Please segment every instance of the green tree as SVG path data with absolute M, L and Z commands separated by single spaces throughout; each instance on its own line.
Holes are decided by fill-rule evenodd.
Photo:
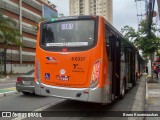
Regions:
M 121 31 L 122 33 L 126 39 L 133 40 L 130 42 L 133 42 L 139 49 L 143 51 L 143 57 L 144 55 L 146 59 L 147 57 L 148 56 L 151 61 L 151 67 L 152 65 L 152 60 L 155 53 L 158 53 L 159 47 L 159 42 L 160 40 L 155 34 L 156 31 L 155 24 L 152 24 L 151 28 L 151 32 L 152 33 L 148 34 L 148 20 L 146 19 L 147 20 L 142 20 L 139 26 L 139 27 L 138 31 L 134 31 L 136 30 L 131 27 L 127 26 L 125 26 Z
M 135 31 L 135 29 L 131 27 L 127 26 L 125 26 L 125 27 L 121 29 L 121 31 L 125 38 L 130 40 L 133 43 L 141 50 L 142 50 L 144 54 L 150 55 L 153 54 L 158 51 L 158 47 L 159 39 L 154 33 L 156 32 L 156 29 L 153 23 L 152 28 L 151 33 L 150 35 L 146 34 L 148 33 L 148 24 L 147 20 L 142 20 L 139 27 L 138 31 Z
M 149 32 L 148 27 L 149 29 L 148 24 L 149 26 L 148 21 L 146 18 L 146 20 L 142 20 L 140 24 L 140 29 L 138 31 L 140 35 L 140 37 L 139 38 L 135 40 L 135 44 L 142 50 L 144 54 L 148 54 L 149 58 L 150 56 L 151 63 L 151 67 L 152 65 L 153 56 L 154 56 L 157 51 L 158 53 L 159 45 L 159 39 L 155 34 L 156 31 L 155 24 L 152 24 L 151 29 L 150 35 L 149 33 L 148 35 L 148 30 Z
M 125 26 L 123 26 L 125 27 L 121 29 L 121 33 L 125 36 L 124 37 L 132 42 L 139 37 L 139 33 L 135 31 L 135 29 L 127 25 Z
M 4 73 L 6 77 L 6 55 L 8 44 L 14 44 L 18 46 L 21 46 L 22 44 L 20 41 L 20 37 L 22 37 L 18 29 L 16 29 L 17 27 L 17 22 L 12 19 L 8 17 L 4 17 L 1 13 L 0 16 L 0 42 L 4 43 L 3 44 L 4 54 Z
M 38 29 L 38 24 L 40 21 L 44 21 L 48 19 L 41 17 L 37 22 L 36 20 L 37 26 L 34 26 L 33 24 L 32 29 L 35 31 L 39 30 Z

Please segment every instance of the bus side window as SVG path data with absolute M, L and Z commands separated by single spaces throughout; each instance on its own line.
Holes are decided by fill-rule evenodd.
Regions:
M 110 32 L 108 27 L 106 27 L 105 40 L 106 38 L 106 48 L 108 59 L 111 60 L 111 48 L 110 39 L 109 38 Z

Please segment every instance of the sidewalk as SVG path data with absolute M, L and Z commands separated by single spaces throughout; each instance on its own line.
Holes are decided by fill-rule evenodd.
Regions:
M 139 78 L 141 79 L 138 79 L 139 84 L 138 89 L 136 93 L 136 94 L 131 110 L 133 112 L 135 112 L 138 111 L 136 112 L 145 111 L 145 97 L 146 89 L 145 85 L 146 87 L 146 82 L 145 77 L 146 79 L 146 74 L 141 74 L 143 75 Z M 128 117 L 128 119 L 126 120 L 144 120 L 145 117 Z
M 156 83 L 147 83 L 146 81 L 146 111 L 160 111 L 160 79 L 155 80 L 158 82 Z M 160 117 L 146 117 L 146 120 L 160 120 Z

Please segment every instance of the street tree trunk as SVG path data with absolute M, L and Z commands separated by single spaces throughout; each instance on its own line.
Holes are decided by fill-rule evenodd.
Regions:
M 7 49 L 5 47 L 4 50 L 4 74 L 6 78 L 6 53 Z
M 152 65 L 153 59 L 153 54 L 150 54 L 151 66 L 151 77 L 153 80 L 153 69 Z
M 4 74 L 6 78 L 6 57 L 7 47 L 7 43 L 5 35 L 4 38 Z

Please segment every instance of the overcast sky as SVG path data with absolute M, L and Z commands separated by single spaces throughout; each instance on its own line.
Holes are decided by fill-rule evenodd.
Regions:
M 137 14 L 137 10 L 138 8 L 138 14 L 139 14 L 143 13 L 145 9 L 144 7 L 144 5 L 145 7 L 144 2 L 139 2 L 137 3 L 138 7 L 137 9 L 136 10 L 136 5 L 135 0 L 113 0 L 113 26 L 117 28 L 120 32 L 121 28 L 122 28 L 126 25 L 128 25 L 136 29 L 137 29 L 138 23 Z M 69 16 L 69 0 L 50 0 L 51 2 L 57 6 L 58 13 L 62 13 L 66 16 Z M 139 18 L 140 20 L 140 17 Z

